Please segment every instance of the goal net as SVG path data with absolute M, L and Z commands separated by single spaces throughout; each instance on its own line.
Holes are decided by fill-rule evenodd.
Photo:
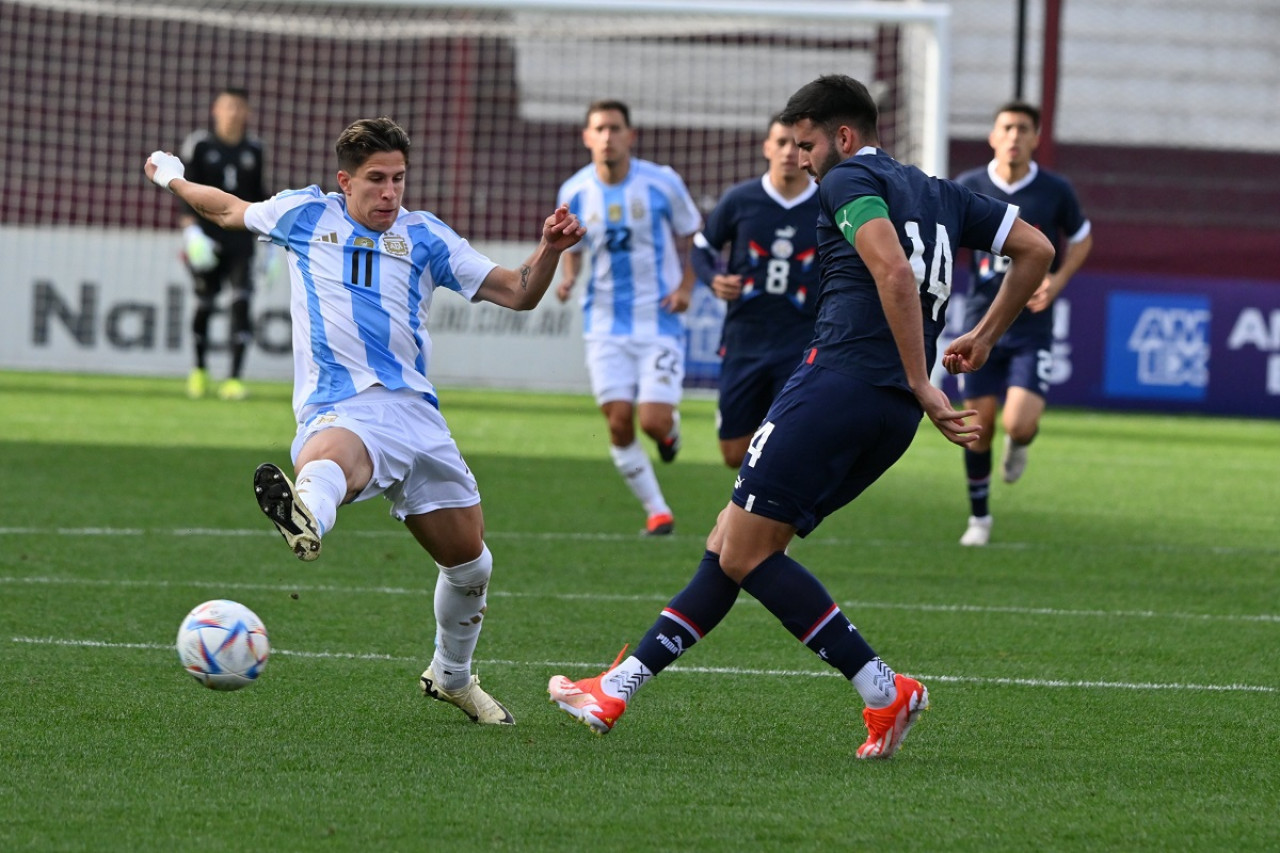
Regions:
M 440 3 L 423 0 L 252 2 L 160 0 L 0 0 L 0 145 L 8 162 L 0 177 L 0 224 L 162 227 L 174 225 L 173 203 L 140 180 L 142 158 L 156 147 L 175 151 L 188 132 L 208 126 L 211 97 L 224 85 L 246 88 L 253 107 L 252 133 L 264 141 L 270 190 L 314 184 L 334 190 L 332 144 L 343 127 L 360 116 L 391 115 L 409 131 L 414 147 L 405 203 L 431 210 L 471 240 L 532 240 L 560 182 L 589 160 L 579 136 L 587 103 L 605 97 L 627 101 L 639 134 L 635 155 L 672 166 L 684 177 L 697 201 L 708 209 L 728 185 L 764 172 L 759 146 L 767 121 L 795 89 L 822 73 L 843 72 L 869 83 L 882 105 L 882 144 L 899 159 L 945 175 L 945 85 L 947 8 L 938 4 L 911 2 L 674 2 L 670 0 Z
M 145 183 L 141 163 L 156 148 L 176 151 L 192 131 L 209 127 L 211 100 L 223 86 L 248 90 L 253 114 L 249 131 L 263 141 L 268 191 L 314 185 L 336 190 L 333 142 L 354 119 L 389 114 L 407 129 L 413 143 L 404 204 L 433 211 L 497 262 L 512 267 L 526 258 L 562 182 L 590 160 L 580 135 L 588 103 L 605 97 L 627 102 L 639 134 L 633 154 L 676 168 L 705 212 L 730 185 L 765 172 L 760 145 L 769 120 L 795 89 L 823 73 L 842 72 L 867 82 L 882 106 L 882 144 L 899 159 L 944 175 L 948 8 L 940 3 L 719 0 L 381 0 L 0 0 L 0 197 L 0 249 L 9 277 L 0 289 L 0 367 L 183 375 L 190 367 L 191 281 L 180 261 L 175 200 Z M 439 383 L 585 389 L 577 309 L 546 298 L 530 315 L 441 299 L 432 305 L 433 377 Z M 292 374 L 288 304 L 279 252 L 261 251 L 253 306 L 254 346 L 246 365 L 248 378 L 286 378 Z M 714 380 L 721 304 L 700 287 L 686 319 L 689 335 L 686 375 L 692 385 Z M 221 312 L 209 337 L 224 350 L 228 326 Z

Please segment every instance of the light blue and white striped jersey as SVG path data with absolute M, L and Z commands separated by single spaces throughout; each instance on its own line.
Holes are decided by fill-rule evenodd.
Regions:
M 659 307 L 660 300 L 679 287 L 684 268 L 676 246 L 676 236 L 687 237 L 699 231 L 702 218 L 681 177 L 671 168 L 632 157 L 627 177 L 617 186 L 600 181 L 593 163 L 581 169 L 561 186 L 556 204 L 566 203 L 588 231 L 583 240 L 570 251 L 588 252 L 588 282 L 582 296 L 585 338 L 680 336 L 683 332 L 682 318 Z
M 486 276 L 497 266 L 430 212 L 402 210 L 387 232 L 370 231 L 347 216 L 344 196 L 337 193 L 325 194 L 315 185 L 299 190 L 287 190 L 263 202 L 250 205 L 245 214 L 246 227 L 288 250 L 295 373 L 293 405 L 299 424 L 322 406 L 346 399 L 376 384 L 392 390 L 414 390 L 435 404 L 435 389 L 427 378 L 431 351 L 427 320 L 434 289 L 447 288 L 472 301 Z

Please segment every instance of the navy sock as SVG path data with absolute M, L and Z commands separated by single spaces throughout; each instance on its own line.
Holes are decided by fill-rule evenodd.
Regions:
M 992 450 L 977 452 L 965 448 L 964 453 L 965 466 L 968 479 L 968 491 L 972 516 L 981 517 L 989 515 L 988 501 L 989 497 L 992 465 Z
M 792 634 L 820 657 L 850 679 L 867 663 L 876 657 L 875 653 L 834 602 L 821 582 L 801 565 L 782 552 L 775 552 L 747 575 L 740 586 L 764 605 Z
M 636 647 L 633 655 L 655 674 L 662 670 L 718 625 L 735 603 L 740 588 L 720 567 L 718 554 L 706 551 L 696 573 L 685 588 L 673 598 Z

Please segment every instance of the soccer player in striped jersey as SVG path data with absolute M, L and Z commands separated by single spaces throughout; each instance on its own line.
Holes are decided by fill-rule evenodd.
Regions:
M 958 183 L 980 193 L 1020 206 L 1020 217 L 1044 233 L 1059 251 L 1048 274 L 979 371 L 959 378 L 965 408 L 976 410 L 981 437 L 963 450 L 970 502 L 969 522 L 959 544 L 984 547 L 989 541 L 992 523 L 989 507 L 993 439 L 997 412 L 1003 395 L 1002 423 L 1005 435 L 1001 466 L 1004 482 L 1014 483 L 1023 475 L 1029 446 L 1037 434 L 1046 403 L 1053 363 L 1053 303 L 1090 254 L 1093 240 L 1090 221 L 1084 217 L 1074 189 L 1064 177 L 1040 168 L 1032 157 L 1039 142 L 1040 110 L 1018 100 L 998 107 L 988 141 L 995 155 L 986 166 L 967 171 L 956 179 Z M 965 307 L 965 329 L 976 324 L 998 294 L 1009 262 L 998 254 L 979 251 L 972 254 L 970 294 Z
M 695 239 L 692 259 L 700 281 L 709 283 L 716 296 L 728 302 L 722 334 L 717 425 L 722 455 L 729 468 L 740 466 L 753 433 L 798 362 L 803 351 L 812 338 L 818 291 L 818 272 L 815 225 L 819 209 L 816 183 L 799 165 L 798 151 L 791 127 L 772 118 L 761 149 L 769 165 L 766 175 L 735 185 L 726 192 Z
M 612 666 L 598 676 L 575 682 L 560 674 L 549 680 L 549 695 L 561 708 L 600 734 L 610 731 L 640 688 L 702 638 L 728 614 L 742 588 L 755 598 L 807 647 L 849 680 L 861 699 L 868 736 L 855 753 L 859 759 L 892 757 L 930 699 L 920 681 L 894 672 L 867 643 L 821 582 L 785 552 L 793 536 L 810 534 L 826 516 L 855 499 L 906 451 L 924 414 L 951 441 L 962 446 L 974 440 L 973 410 L 957 411 L 929 378 L 938 335 L 944 326 L 956 251 L 963 245 L 1011 257 L 1004 287 L 979 326 L 951 343 L 942 362 L 952 374 L 976 369 L 1041 281 L 1054 252 L 1047 239 L 1017 216 L 1017 208 L 900 164 L 878 147 L 877 106 L 863 83 L 832 74 L 809 83 L 792 96 L 780 117 L 793 126 L 802 164 L 818 180 L 821 211 L 816 225 L 822 276 L 814 341 L 752 438 L 728 505 L 721 511 L 700 564 L 688 585 L 669 602 L 629 657 L 625 647 Z M 827 716 L 814 709 L 802 709 L 816 720 Z
M 688 308 L 696 277 L 688 256 L 693 236 L 701 225 L 701 216 L 680 176 L 672 169 L 630 155 L 635 136 L 626 103 L 604 99 L 588 106 L 582 138 L 592 160 L 560 186 L 557 203 L 567 206 L 588 229 L 586 238 L 563 258 L 558 298 L 567 300 L 583 266 L 587 266 L 587 283 L 581 299 L 587 364 L 593 395 L 608 424 L 614 466 L 647 512 L 646 535 L 671 534 L 675 519 L 664 497 L 648 455 L 636 438 L 637 417 L 641 431 L 655 441 L 662 461 L 673 462 L 680 445 L 678 406 L 681 400 L 684 371 L 684 323 L 679 315 Z
M 585 230 L 563 205 L 543 221 L 540 244 L 519 269 L 499 268 L 433 214 L 402 208 L 410 142 L 404 130 L 386 117 L 356 121 L 341 134 L 336 144 L 339 192 L 325 193 L 315 185 L 251 204 L 221 190 L 185 180 L 180 159 L 155 151 L 144 166 L 147 176 L 189 204 L 201 216 L 226 229 L 246 229 L 288 250 L 295 363 L 294 408 L 298 426 L 291 452 L 297 477 L 296 487 L 278 466 L 266 462 L 254 474 L 255 494 L 262 509 L 298 557 L 310 561 L 319 555 L 321 538 L 333 528 L 339 505 L 382 495 L 391 501 L 391 512 L 434 559 L 438 571 L 434 603 L 436 639 L 433 660 L 419 680 L 425 695 L 456 705 L 477 723 L 507 725 L 516 722 L 506 708 L 481 688 L 470 667 L 482 625 L 493 558 L 483 539 L 484 525 L 477 484 L 451 436 L 428 377 L 431 346 L 426 327 L 429 307 L 436 289 L 452 290 L 471 302 L 485 301 L 517 310 L 533 309 L 551 284 L 562 252 L 579 241 Z

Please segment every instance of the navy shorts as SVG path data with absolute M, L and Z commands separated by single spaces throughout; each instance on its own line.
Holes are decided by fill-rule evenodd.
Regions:
M 762 422 L 772 403 L 799 363 L 803 354 L 801 350 L 781 352 L 775 351 L 742 355 L 727 355 L 721 366 L 717 413 L 718 435 L 720 439 L 727 440 L 752 435 Z
M 1052 348 L 1046 345 L 1009 346 L 999 344 L 993 349 L 986 363 L 977 372 L 959 375 L 959 387 L 963 398 L 973 400 L 988 396 L 1003 396 L 1008 387 L 1019 387 L 1037 394 L 1043 398 L 1048 396 L 1053 365 Z
M 923 412 L 913 395 L 903 389 L 875 386 L 818 365 L 802 364 L 792 375 L 754 435 L 739 472 L 731 500 L 744 510 L 795 526 L 800 537 L 806 536 L 828 515 L 855 499 L 901 457 L 915 437 Z

